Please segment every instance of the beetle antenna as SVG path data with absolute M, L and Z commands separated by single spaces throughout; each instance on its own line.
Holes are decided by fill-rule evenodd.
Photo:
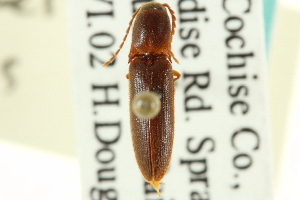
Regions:
M 171 37 L 170 46 L 173 38 L 173 36 L 175 32 L 176 25 L 175 21 L 176 21 L 175 13 L 168 4 L 164 3 L 165 4 L 161 4 L 166 7 L 167 7 L 171 15 L 172 19 L 172 26 Z M 179 64 L 179 62 L 175 57 L 172 51 L 171 54 L 172 58 L 176 61 L 175 62 Z
M 166 7 L 167 7 L 171 15 L 172 19 L 172 30 L 171 35 L 174 35 L 176 26 L 175 20 L 176 21 L 175 13 L 168 4 L 164 3 L 165 4 L 161 4 Z
M 109 60 L 110 61 L 108 61 L 101 66 L 104 67 L 111 63 L 116 57 L 120 51 L 124 44 L 129 32 L 132 25 L 134 19 L 138 12 L 140 11 L 141 7 L 140 8 L 139 7 L 137 11 L 136 9 L 136 11 L 132 16 L 132 18 L 126 31 L 126 33 L 123 39 L 123 41 L 120 45 L 118 50 L 115 53 Z

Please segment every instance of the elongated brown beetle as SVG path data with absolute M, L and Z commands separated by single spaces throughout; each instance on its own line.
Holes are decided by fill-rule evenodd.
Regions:
M 160 196 L 159 188 L 161 180 L 167 172 L 171 158 L 173 144 L 174 130 L 174 82 L 181 77 L 177 71 L 172 70 L 171 57 L 178 63 L 171 50 L 172 37 L 174 33 L 176 19 L 173 11 L 168 4 L 163 4 L 151 2 L 142 5 L 133 15 L 123 41 L 113 57 L 107 62 L 103 66 L 107 65 L 114 60 L 124 43 L 134 19 L 135 19 L 133 28 L 131 49 L 129 55 L 129 61 L 130 65 L 129 72 L 126 77 L 129 79 L 130 105 L 130 116 L 132 139 L 136 159 L 141 172 L 144 177 L 157 192 Z M 171 25 L 166 8 L 169 10 L 172 18 L 172 27 Z

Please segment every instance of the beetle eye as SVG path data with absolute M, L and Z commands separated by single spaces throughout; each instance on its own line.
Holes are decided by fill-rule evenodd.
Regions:
M 138 117 L 147 119 L 151 119 L 157 116 L 161 109 L 161 105 L 160 96 L 153 92 L 148 91 L 144 92 L 141 92 L 134 97 L 132 101 L 132 110 L 134 114 Z

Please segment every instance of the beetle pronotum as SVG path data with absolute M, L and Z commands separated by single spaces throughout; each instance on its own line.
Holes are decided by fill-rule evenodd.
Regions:
M 157 192 L 160 196 L 159 188 L 161 181 L 168 169 L 170 162 L 172 152 L 174 132 L 174 82 L 181 77 L 177 71 L 172 70 L 171 57 L 178 63 L 171 50 L 172 37 L 174 33 L 176 19 L 173 11 L 168 4 L 163 4 L 151 2 L 142 5 L 133 15 L 125 36 L 119 48 L 111 59 L 102 66 L 105 66 L 112 62 L 122 48 L 134 19 L 135 19 L 133 28 L 131 49 L 129 55 L 129 64 L 130 62 L 129 73 L 126 77 L 129 79 L 130 105 L 130 116 L 132 139 L 136 159 L 141 172 L 144 177 Z M 166 8 L 169 10 L 172 18 L 172 27 L 171 25 Z

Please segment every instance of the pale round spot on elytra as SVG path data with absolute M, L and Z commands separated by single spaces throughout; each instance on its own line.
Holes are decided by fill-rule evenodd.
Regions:
M 153 92 L 147 91 L 143 92 L 141 92 L 134 97 L 132 101 L 132 110 L 134 114 L 138 117 L 147 119 L 151 119 L 157 116 L 161 109 L 161 105 L 160 96 L 157 94 Z

